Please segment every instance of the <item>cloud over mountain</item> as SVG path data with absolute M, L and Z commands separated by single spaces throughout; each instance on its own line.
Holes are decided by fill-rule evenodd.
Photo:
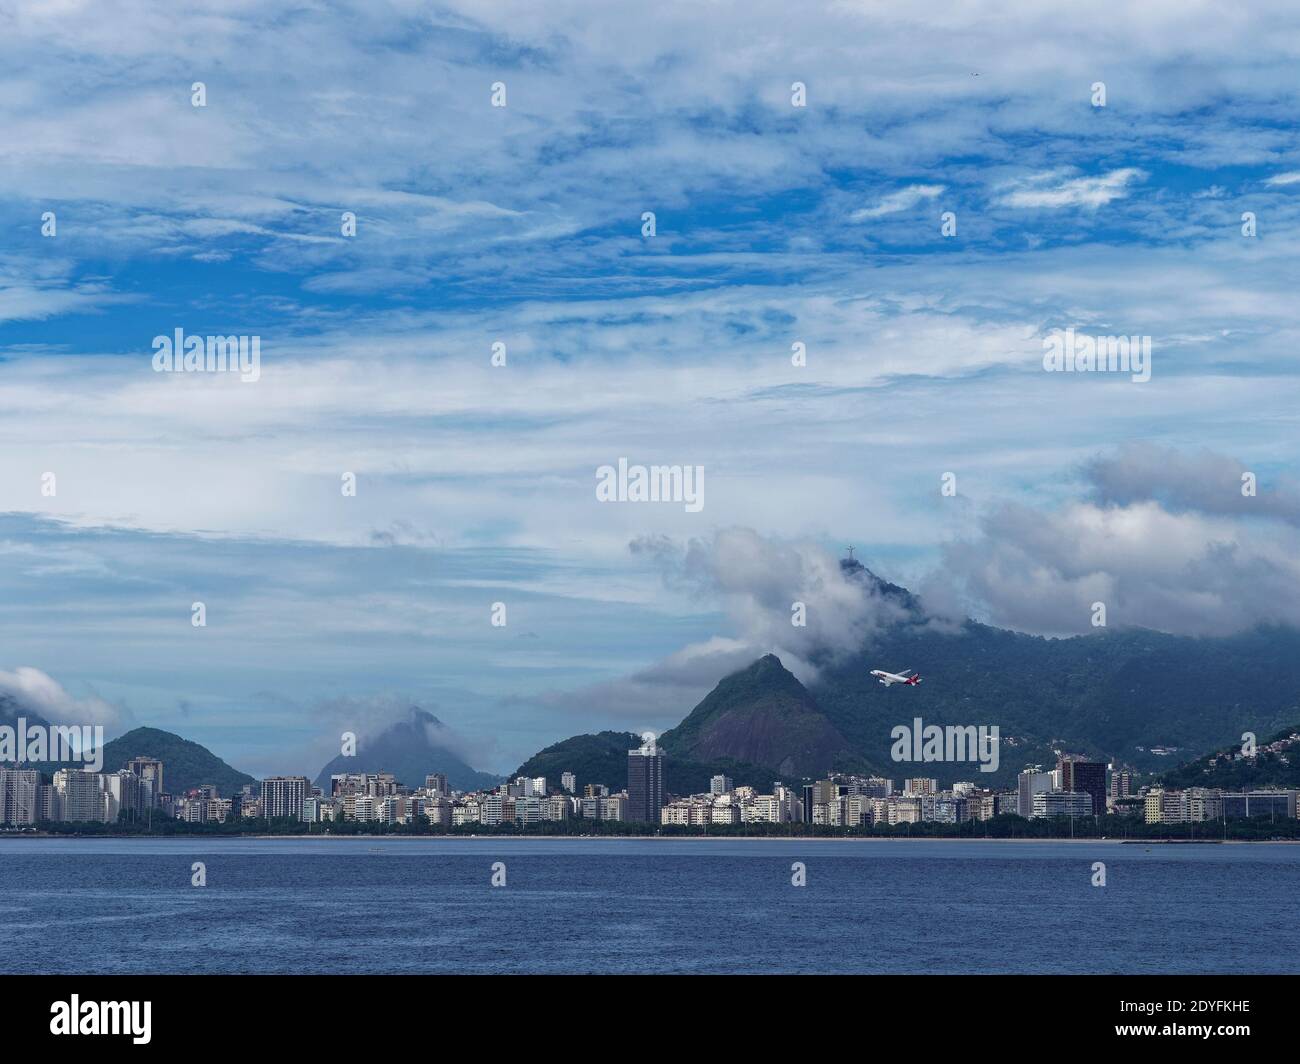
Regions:
M 1053 634 L 1086 632 L 1092 629 L 1093 603 L 1104 603 L 1109 627 L 1140 626 L 1177 634 L 1225 635 L 1264 623 L 1300 624 L 1300 539 L 1294 483 L 1285 479 L 1259 486 L 1259 495 L 1243 495 L 1241 462 L 1205 451 L 1190 454 L 1142 445 L 1092 459 L 1082 468 L 1089 497 L 1051 507 L 1004 501 L 981 514 L 975 535 L 947 544 L 934 581 L 957 589 L 966 605 L 993 623 L 1030 632 Z

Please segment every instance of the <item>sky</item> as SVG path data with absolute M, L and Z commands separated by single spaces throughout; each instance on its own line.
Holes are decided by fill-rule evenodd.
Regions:
M 1287 3 L 1004 4 L 768 3 L 190 3 L 62 2 L 0 8 L 0 689 L 57 720 L 168 728 L 255 774 L 318 771 L 348 730 L 375 729 L 413 703 L 435 713 L 475 767 L 506 773 L 543 746 L 582 731 L 671 728 L 722 675 L 771 650 L 808 681 L 815 650 L 859 651 L 881 616 L 835 564 L 848 545 L 876 574 L 920 592 L 936 622 L 964 617 L 1049 637 L 1091 633 L 1098 601 L 1109 624 L 1205 636 L 1300 620 L 1297 346 L 1300 280 L 1300 12 Z M 156 371 L 155 337 L 256 336 L 257 374 Z M 700 501 L 600 501 L 600 469 L 620 462 L 699 469 Z M 1148 372 L 1057 372 L 1044 361 L 1066 334 L 1149 342 Z M 808 627 L 790 624 L 792 602 L 806 603 Z

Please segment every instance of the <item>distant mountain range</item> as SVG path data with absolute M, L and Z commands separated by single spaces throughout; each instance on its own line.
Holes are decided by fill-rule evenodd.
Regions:
M 328 794 L 331 775 L 338 773 L 360 773 L 391 772 L 401 782 L 412 788 L 423 786 L 427 774 L 444 773 L 451 787 L 466 791 L 493 787 L 500 782 L 500 777 L 475 770 L 445 745 L 451 740 L 444 726 L 433 714 L 412 706 L 406 719 L 398 721 L 376 737 L 362 742 L 354 756 L 339 755 L 322 768 L 313 782 Z
M 322 769 L 315 782 L 327 790 L 331 773 L 391 771 L 400 781 L 412 787 L 422 786 L 426 775 L 442 771 L 452 787 L 463 790 L 490 788 L 500 782 L 500 777 L 475 770 L 445 745 L 444 726 L 434 715 L 412 706 L 406 718 L 397 722 L 371 740 L 361 743 L 355 757 L 337 757 Z M 223 797 L 236 793 L 246 784 L 257 782 L 252 776 L 236 770 L 201 745 L 161 729 L 140 726 L 104 744 L 102 771 L 117 771 L 136 756 L 159 758 L 164 764 L 164 786 L 169 793 L 179 794 L 201 785 L 214 785 Z M 38 713 L 22 707 L 10 696 L 0 694 L 0 724 L 16 728 L 19 717 L 25 718 L 29 728 L 49 725 Z M 44 762 L 25 765 L 51 775 L 62 767 L 83 767 L 81 762 Z
M 835 770 L 937 778 L 946 784 L 962 778 L 1005 787 L 1026 764 L 1053 764 L 1059 751 L 1102 758 L 1146 772 L 1163 772 L 1170 785 L 1220 785 L 1297 784 L 1296 755 L 1263 755 L 1252 765 L 1196 758 L 1208 750 L 1236 750 L 1244 731 L 1263 736 L 1289 733 L 1300 719 L 1300 631 L 1268 626 L 1221 639 L 1180 637 L 1144 630 L 1104 630 L 1085 636 L 1056 639 L 1024 635 L 969 621 L 952 631 L 929 624 L 916 598 L 902 588 L 880 580 L 856 562 L 844 562 L 845 575 L 874 594 L 891 599 L 903 619 L 878 632 L 853 655 L 814 657 L 818 679 L 807 688 L 770 653 L 724 679 L 674 728 L 661 735 L 667 790 L 678 795 L 704 790 L 715 773 L 766 790 L 776 779 L 791 783 Z M 324 789 L 333 773 L 391 771 L 407 786 L 420 786 L 429 773 L 442 772 L 457 790 L 493 787 L 501 778 L 474 769 L 452 748 L 441 721 L 413 706 L 406 718 L 361 745 L 355 757 L 335 757 L 316 777 Z M 173 794 L 206 783 L 228 795 L 252 780 L 197 744 L 160 729 L 138 728 L 106 744 L 104 768 L 113 771 L 135 756 L 158 757 L 165 765 L 165 785 Z M 619 790 L 627 784 L 627 752 L 641 743 L 635 733 L 609 731 L 566 738 L 526 760 L 513 775 L 545 776 L 554 784 L 565 770 L 576 773 L 579 786 L 597 782 Z M 919 717 L 925 725 L 999 726 L 1000 771 L 981 774 L 974 763 L 894 763 L 890 756 L 892 730 Z M 869 673 L 870 668 L 916 669 L 924 680 L 916 687 L 882 687 Z M 0 724 L 41 719 L 0 694 Z M 51 773 L 59 765 L 34 766 Z
M 677 726 L 660 737 L 669 791 L 686 794 L 705 789 L 713 769 L 726 764 L 735 780 L 763 786 L 838 770 L 875 771 L 891 777 L 932 776 L 944 783 L 965 779 L 1006 786 L 1026 764 L 1054 764 L 1058 751 L 1098 757 L 1147 772 L 1164 770 L 1206 750 L 1228 746 L 1246 731 L 1268 736 L 1300 719 L 1300 631 L 1281 627 L 1262 628 L 1223 638 L 1190 638 L 1142 630 L 1101 630 L 1092 635 L 1054 639 L 1020 634 L 969 621 L 953 632 L 929 624 L 914 595 L 880 579 L 856 562 L 844 562 L 845 575 L 900 606 L 904 619 L 882 630 L 851 656 L 814 658 L 819 678 L 807 689 L 771 654 L 725 679 Z M 894 763 L 890 756 L 892 729 L 916 718 L 928 725 L 998 725 L 1001 739 L 999 772 L 982 774 L 974 764 Z M 556 743 L 520 766 L 519 774 L 556 776 L 566 768 L 578 773 L 580 781 L 622 786 L 626 779 L 626 751 L 640 744 L 635 734 L 603 732 Z M 918 687 L 883 687 L 869 673 L 870 668 L 915 669 L 925 678 Z M 604 777 L 584 779 L 579 767 Z

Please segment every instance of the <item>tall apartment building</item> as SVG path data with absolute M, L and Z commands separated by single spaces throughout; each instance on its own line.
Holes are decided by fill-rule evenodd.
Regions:
M 1153 788 L 1145 795 L 1145 822 L 1150 823 L 1172 823 L 1183 822 L 1188 818 L 1183 792 L 1165 790 L 1161 788 Z
M 660 810 L 665 804 L 663 786 L 663 757 L 659 754 L 653 733 L 644 733 L 642 747 L 628 752 L 628 794 L 626 819 L 631 821 L 658 824 L 660 820 Z
M 98 782 L 104 797 L 104 820 L 115 824 L 123 813 L 130 819 L 138 819 L 144 805 L 144 790 L 142 777 L 127 769 L 114 773 L 102 773 L 98 775 Z
M 481 813 L 481 822 L 486 825 L 498 825 L 507 819 L 506 812 L 506 796 L 496 792 L 485 796 L 482 802 Z
M 72 822 L 83 821 L 104 821 L 106 808 L 104 795 L 97 774 L 80 769 L 60 769 L 54 773 L 53 782 L 59 797 L 59 806 L 63 820 Z
M 1053 773 L 1043 772 L 1038 766 L 1024 769 L 1018 776 L 1018 795 L 1016 813 L 1027 820 L 1033 816 L 1033 799 L 1036 794 L 1053 790 Z
M 144 805 L 148 807 L 156 807 L 162 794 L 165 793 L 163 763 L 159 760 L 147 757 L 132 758 L 126 765 L 125 769 L 141 779 L 141 794 Z
M 269 777 L 262 782 L 261 797 L 261 812 L 263 817 L 270 819 L 281 817 L 297 820 L 302 819 L 304 801 L 311 796 L 311 783 L 306 777 L 296 776 Z
M 719 796 L 730 793 L 734 787 L 734 781 L 730 778 L 721 774 L 713 776 L 710 781 L 710 793 L 715 796 Z
M 522 825 L 529 825 L 541 823 L 546 818 L 547 802 L 545 798 L 537 795 L 532 795 L 515 799 L 515 821 Z
M 576 790 L 576 775 L 571 771 L 564 771 L 561 776 L 561 787 L 570 794 L 574 794 Z
M 0 824 L 10 824 L 15 825 L 34 824 L 41 819 L 38 798 L 40 787 L 40 775 L 37 769 L 0 768 Z

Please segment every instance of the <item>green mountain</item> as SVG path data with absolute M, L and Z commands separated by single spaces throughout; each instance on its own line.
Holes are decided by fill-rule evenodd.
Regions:
M 680 724 L 659 737 L 659 746 L 668 757 L 699 763 L 727 759 L 750 764 L 772 766 L 778 778 L 796 779 L 824 772 L 832 767 L 847 767 L 860 759 L 849 742 L 819 708 L 812 696 L 775 655 L 767 654 L 745 669 L 723 679 Z
M 1202 787 L 1235 790 L 1278 787 L 1285 788 L 1300 788 L 1300 723 L 1285 729 L 1256 744 L 1256 757 L 1243 756 L 1240 742 L 1165 773 L 1161 778 L 1162 785 L 1175 789 Z
M 434 773 L 446 774 L 450 787 L 464 791 L 492 787 L 500 782 L 499 776 L 474 770 L 464 760 L 447 748 L 444 726 L 433 714 L 411 706 L 407 719 L 398 721 L 381 734 L 361 742 L 354 756 L 337 756 L 321 769 L 315 782 L 325 793 L 329 793 L 331 775 L 338 773 L 373 773 L 383 771 L 392 772 L 399 781 L 413 788 L 423 786 L 426 775 Z
M 1094 756 L 1151 772 L 1233 742 L 1245 731 L 1269 735 L 1300 718 L 1300 634 L 1288 629 L 1264 628 L 1230 637 L 1197 639 L 1141 630 L 1116 631 L 1062 639 L 1034 637 L 967 622 L 958 634 L 943 634 L 918 625 L 898 626 L 879 635 L 860 657 L 827 664 L 811 691 L 823 711 L 867 760 L 889 765 L 890 729 L 918 717 L 927 725 L 998 725 L 1001 738 L 1001 770 L 980 780 L 1006 784 L 1024 764 L 1053 762 L 1056 750 Z M 868 674 L 871 667 L 918 669 L 924 681 L 916 687 L 882 687 Z M 968 767 L 936 764 L 923 773 L 948 781 L 970 776 Z
M 1243 731 L 1270 736 L 1300 721 L 1300 632 L 1288 627 L 1262 627 L 1228 637 L 1192 638 L 1139 629 L 1107 630 L 1070 638 L 1042 638 L 968 621 L 956 629 L 938 628 L 923 613 L 919 601 L 904 589 L 880 580 L 857 562 L 844 562 L 843 571 L 871 594 L 891 600 L 901 617 L 852 654 L 813 656 L 819 678 L 806 689 L 771 654 L 724 680 L 676 727 L 660 737 L 668 789 L 677 794 L 705 789 L 707 766 L 728 765 L 727 774 L 760 787 L 835 770 L 877 771 L 897 779 L 915 775 L 933 776 L 946 783 L 969 778 L 994 787 L 1009 785 L 1025 764 L 1054 764 L 1058 751 L 1095 757 L 1147 772 L 1164 771 L 1205 751 L 1238 745 Z M 894 763 L 892 730 L 917 718 L 928 725 L 999 726 L 1000 770 L 983 774 L 974 763 Z M 588 763 L 596 781 L 619 787 L 626 778 L 626 750 L 640 743 L 630 732 L 568 738 L 526 762 L 519 772 L 558 778 L 560 770 Z M 871 668 L 916 669 L 924 679 L 918 686 L 884 688 L 870 674 Z
M 152 757 L 163 761 L 164 785 L 168 793 L 177 794 L 203 784 L 215 785 L 223 797 L 238 792 L 243 785 L 254 782 L 254 778 L 234 769 L 201 745 L 160 729 L 140 726 L 104 744 L 102 771 L 111 772 L 123 768 L 130 759 L 140 756 Z M 26 718 L 28 727 L 49 725 L 40 715 L 22 707 L 10 696 L 0 695 L 0 724 L 16 728 L 18 717 Z M 64 767 L 78 768 L 84 765 L 80 762 L 47 762 L 29 765 L 48 775 Z
M 238 792 L 244 785 L 255 782 L 254 778 L 233 768 L 201 745 L 160 729 L 140 726 L 104 744 L 102 771 L 110 772 L 120 770 L 133 758 L 142 756 L 155 758 L 163 762 L 163 783 L 167 793 L 178 795 L 200 785 L 215 785 L 220 796 L 227 797 Z M 39 766 L 43 772 L 51 773 L 61 767 L 81 767 L 77 762 L 65 765 L 47 764 Z

